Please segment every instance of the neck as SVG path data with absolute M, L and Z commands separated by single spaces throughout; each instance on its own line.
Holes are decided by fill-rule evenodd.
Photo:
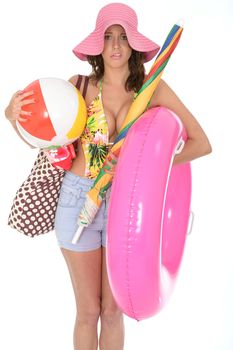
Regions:
M 104 73 L 103 80 L 105 84 L 117 86 L 124 85 L 129 75 L 129 70 L 127 66 L 127 69 L 122 69 L 122 67 L 118 69 L 108 69 L 108 67 L 105 67 L 105 71 Z

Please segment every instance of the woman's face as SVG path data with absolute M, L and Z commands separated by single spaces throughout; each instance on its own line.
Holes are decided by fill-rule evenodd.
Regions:
M 129 45 L 127 37 L 125 31 L 123 27 L 119 25 L 112 25 L 105 31 L 104 38 L 104 49 L 102 53 L 102 58 L 103 56 L 104 63 L 112 67 L 120 67 L 126 64 L 128 65 L 128 61 L 130 57 L 132 52 L 132 48 Z

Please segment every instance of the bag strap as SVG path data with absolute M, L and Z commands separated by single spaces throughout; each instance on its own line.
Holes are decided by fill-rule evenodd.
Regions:
M 88 76 L 85 76 L 84 86 L 83 91 L 83 97 L 85 98 L 88 86 L 89 78 Z
M 86 94 L 88 86 L 89 78 L 88 76 L 85 76 L 83 91 L 82 92 L 80 91 L 81 92 L 84 99 L 85 99 Z M 79 75 L 75 86 L 76 86 L 76 87 L 79 91 L 82 83 L 83 75 Z
M 78 90 L 80 89 L 83 76 L 82 75 L 78 75 L 78 79 L 77 80 L 76 85 L 75 85 Z

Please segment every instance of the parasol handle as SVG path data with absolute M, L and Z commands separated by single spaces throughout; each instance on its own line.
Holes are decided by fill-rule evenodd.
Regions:
M 84 228 L 84 226 L 79 226 L 78 229 L 75 234 L 72 240 L 72 244 L 76 244 L 78 241 L 81 235 Z

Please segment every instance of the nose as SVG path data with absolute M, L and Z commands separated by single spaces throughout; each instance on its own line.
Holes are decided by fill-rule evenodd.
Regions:
M 113 47 L 114 49 L 118 49 L 120 46 L 120 41 L 118 37 L 114 37 L 116 38 L 113 38 Z

